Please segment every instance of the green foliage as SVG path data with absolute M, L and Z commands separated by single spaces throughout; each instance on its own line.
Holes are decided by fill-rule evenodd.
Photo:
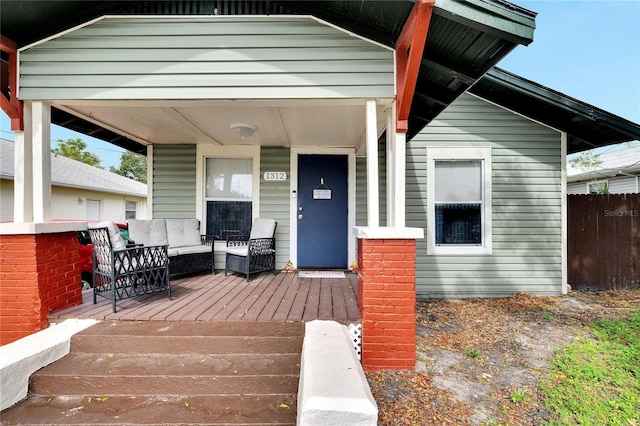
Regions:
M 575 167 L 581 168 L 581 169 L 586 171 L 590 170 L 594 170 L 602 164 L 602 161 L 599 154 L 595 154 L 589 151 L 587 151 L 580 154 L 576 157 L 569 160 L 569 164 Z
M 528 400 L 528 396 L 526 390 L 522 388 L 516 388 L 511 394 L 511 398 L 514 403 L 518 403 L 523 401 Z
M 548 376 L 540 384 L 545 403 L 550 412 L 550 424 L 555 425 L 575 424 L 596 425 L 640 425 L 640 310 L 629 315 L 629 320 L 597 320 L 593 325 L 593 339 L 583 339 L 556 353 Z
M 118 168 L 111 166 L 109 171 L 139 182 L 145 183 L 147 182 L 147 178 L 146 174 L 147 170 L 146 157 L 125 150 L 120 157 L 120 163 Z
M 466 356 L 473 359 L 478 358 L 482 355 L 480 351 L 476 348 L 470 347 L 468 348 L 466 348 L 465 352 Z
M 78 139 L 68 139 L 65 141 L 61 139 L 58 139 L 56 148 L 52 149 L 52 153 L 76 160 L 89 165 L 100 168 L 104 168 L 100 165 L 101 160 L 97 155 L 86 151 L 87 145 L 82 139 L 76 138 Z

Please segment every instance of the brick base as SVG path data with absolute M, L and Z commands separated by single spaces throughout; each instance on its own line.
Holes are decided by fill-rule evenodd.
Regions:
M 362 361 L 365 371 L 414 369 L 416 360 L 416 320 L 415 265 L 415 239 L 358 239 L 358 301 L 362 316 Z
M 80 279 L 80 260 L 76 232 L 64 233 L 28 235 L 0 235 L 0 319 L 0 345 L 6 344 L 48 327 L 48 313 L 83 303 Z

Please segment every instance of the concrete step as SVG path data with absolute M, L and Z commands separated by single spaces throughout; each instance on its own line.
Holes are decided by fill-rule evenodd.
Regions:
M 71 340 L 71 353 L 62 359 L 38 371 L 30 378 L 30 398 L 1 413 L 1 425 L 26 424 L 177 424 L 282 425 L 295 424 L 297 392 L 304 325 L 299 323 L 182 323 L 124 321 L 100 323 L 73 336 Z

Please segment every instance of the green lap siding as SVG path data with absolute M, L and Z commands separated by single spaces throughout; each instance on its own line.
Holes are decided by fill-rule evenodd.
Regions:
M 393 51 L 308 17 L 259 16 L 145 17 L 116 17 L 110 16 L 22 50 L 20 54 L 20 96 L 22 100 L 37 99 L 222 99 L 385 98 L 394 97 L 394 62 Z
M 424 228 L 426 234 L 427 216 L 426 193 L 427 183 L 426 160 L 428 146 L 492 146 L 492 199 L 493 254 L 485 256 L 457 256 L 427 255 L 426 239 L 417 241 L 416 282 L 418 297 L 490 297 L 505 296 L 520 292 L 536 294 L 561 294 L 562 288 L 561 137 L 560 133 L 475 97 L 465 94 L 455 101 L 407 144 L 407 226 Z
M 196 145 L 175 144 L 177 145 L 155 145 L 153 151 L 153 192 L 152 196 L 153 218 L 196 218 Z
M 276 267 L 281 268 L 287 263 L 290 258 L 290 201 L 291 203 L 290 190 L 291 177 L 290 168 L 290 150 L 287 148 L 281 148 L 263 147 L 261 150 L 260 175 L 260 217 L 274 218 L 277 222 L 276 235 Z M 282 171 L 287 173 L 287 179 L 283 181 L 266 181 L 263 174 L 268 171 L 273 172 L 275 171 L 280 172 Z

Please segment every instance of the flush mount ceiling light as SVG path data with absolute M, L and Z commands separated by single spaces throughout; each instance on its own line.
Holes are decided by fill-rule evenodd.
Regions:
M 236 132 L 242 139 L 253 136 L 257 130 L 257 126 L 247 123 L 237 123 L 230 123 L 230 129 Z

